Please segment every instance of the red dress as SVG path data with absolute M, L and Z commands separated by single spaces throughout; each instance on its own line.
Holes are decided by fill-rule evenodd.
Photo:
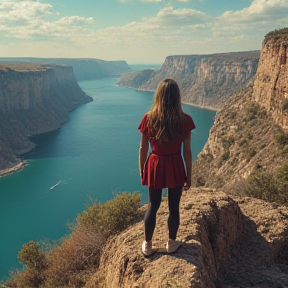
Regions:
M 184 184 L 186 180 L 186 174 L 184 165 L 183 160 L 181 154 L 181 148 L 182 140 L 175 140 L 167 142 L 161 142 L 154 139 L 152 134 L 150 130 L 147 125 L 147 114 L 145 114 L 142 119 L 140 124 L 138 128 L 142 134 L 147 133 L 151 147 L 152 151 L 148 157 L 144 166 L 143 172 L 141 180 L 142 184 L 154 189 L 170 188 L 174 188 Z M 184 127 L 183 126 L 185 136 L 196 127 L 190 115 L 185 114 L 186 119 Z

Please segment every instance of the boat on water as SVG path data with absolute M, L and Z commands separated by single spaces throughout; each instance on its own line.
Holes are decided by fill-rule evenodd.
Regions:
M 61 180 L 54 185 L 49 188 L 49 190 L 52 190 L 56 187 L 61 184 L 62 180 Z

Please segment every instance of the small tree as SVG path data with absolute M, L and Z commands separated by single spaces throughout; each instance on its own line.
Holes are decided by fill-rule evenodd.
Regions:
M 27 265 L 28 268 L 33 269 L 39 272 L 46 268 L 47 266 L 47 262 L 46 257 L 44 252 L 40 250 L 40 245 L 34 241 L 30 241 L 22 246 L 22 247 L 18 254 L 18 258 L 23 264 Z

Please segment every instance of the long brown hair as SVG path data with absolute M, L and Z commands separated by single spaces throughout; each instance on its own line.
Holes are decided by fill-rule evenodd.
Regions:
M 182 127 L 184 119 L 184 114 L 182 110 L 180 92 L 178 85 L 174 80 L 170 78 L 166 78 L 159 83 L 155 93 L 154 98 L 153 104 L 151 109 L 148 113 L 148 127 L 152 132 L 155 139 L 166 142 L 184 137 L 183 136 L 183 131 Z

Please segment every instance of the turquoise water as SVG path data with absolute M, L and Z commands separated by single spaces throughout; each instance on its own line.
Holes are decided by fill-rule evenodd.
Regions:
M 17 254 L 23 244 L 31 240 L 39 241 L 45 237 L 52 240 L 58 239 L 68 233 L 66 223 L 72 220 L 85 209 L 85 204 L 90 203 L 90 198 L 103 202 L 114 197 L 112 192 L 127 191 L 140 191 L 143 202 L 147 201 L 147 189 L 140 185 L 138 170 L 138 152 L 140 136 L 137 128 L 143 114 L 151 107 L 153 94 L 149 92 L 141 92 L 123 87 L 118 87 L 115 77 L 97 80 L 81 82 L 79 84 L 86 93 L 94 98 L 93 102 L 79 107 L 69 114 L 69 120 L 60 130 L 32 138 L 38 144 L 38 148 L 28 155 L 29 165 L 21 171 L 0 179 L 0 279 L 4 278 L 12 268 L 20 267 L 17 258 Z M 212 125 L 215 112 L 186 105 L 182 105 L 185 112 L 192 116 L 197 127 L 192 133 L 192 143 L 193 159 L 200 152 L 208 137 L 209 130 Z

